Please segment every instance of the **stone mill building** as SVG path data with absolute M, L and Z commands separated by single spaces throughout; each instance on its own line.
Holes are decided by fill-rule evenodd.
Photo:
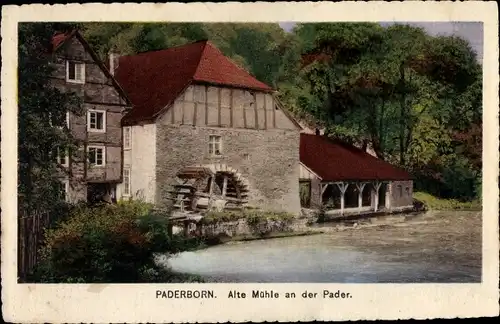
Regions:
M 82 164 L 73 164 L 69 159 L 62 161 L 82 179 L 80 186 L 67 186 L 68 199 L 72 201 L 88 198 L 90 192 L 108 193 L 114 199 L 141 199 L 162 207 L 172 206 L 183 213 L 196 212 L 208 209 L 237 209 L 252 207 L 300 214 L 301 208 L 316 208 L 326 206 L 335 213 L 363 213 L 410 208 L 412 185 L 411 177 L 405 172 L 362 151 L 316 135 L 303 134 L 303 129 L 275 97 L 276 90 L 258 80 L 225 56 L 210 41 L 200 41 L 183 46 L 125 56 L 111 52 L 108 63 L 101 62 L 78 32 L 54 35 L 60 85 L 81 94 L 84 99 L 85 116 L 69 118 L 70 130 L 81 139 L 89 158 Z M 62 179 L 70 184 L 72 179 Z

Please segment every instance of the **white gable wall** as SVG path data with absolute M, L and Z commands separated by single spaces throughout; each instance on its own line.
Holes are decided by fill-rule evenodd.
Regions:
M 156 177 L 156 124 L 146 124 L 142 125 L 132 126 L 131 137 L 131 149 L 124 149 L 124 169 L 130 168 L 130 186 L 131 196 L 126 198 L 123 194 L 124 183 L 119 184 L 117 190 L 117 197 L 120 199 L 128 199 L 131 197 L 134 199 L 140 199 L 147 202 L 155 203 Z

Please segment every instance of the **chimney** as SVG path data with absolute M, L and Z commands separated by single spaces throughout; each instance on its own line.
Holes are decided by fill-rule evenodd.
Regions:
M 317 127 L 315 130 L 315 135 L 320 135 L 320 131 Z
M 117 53 L 113 51 L 110 51 L 109 54 L 109 68 L 111 75 L 115 76 L 115 72 L 118 67 L 119 63 L 119 59 L 120 55 Z

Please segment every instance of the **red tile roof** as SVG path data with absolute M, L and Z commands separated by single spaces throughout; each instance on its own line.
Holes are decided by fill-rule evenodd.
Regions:
M 56 49 L 68 39 L 72 37 L 74 34 L 73 30 L 72 32 L 62 33 L 56 33 L 53 37 L 51 41 L 52 46 L 52 50 L 54 50 Z
M 271 92 L 272 88 L 256 79 L 225 56 L 213 45 L 207 41 L 200 41 L 186 45 L 163 50 L 142 53 L 135 55 L 119 57 L 118 67 L 115 76 L 130 97 L 135 108 L 123 118 L 123 124 L 128 125 L 141 121 L 151 121 L 164 108 L 172 103 L 181 93 L 187 87 L 192 83 L 198 83 L 227 86 L 253 90 Z
M 375 157 L 353 146 L 319 135 L 301 134 L 300 139 L 300 161 L 325 181 L 362 180 L 408 180 L 412 179 L 411 175 L 407 172 Z

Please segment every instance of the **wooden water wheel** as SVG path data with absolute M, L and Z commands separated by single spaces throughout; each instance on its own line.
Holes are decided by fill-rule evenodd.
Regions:
M 193 211 L 200 212 L 212 209 L 221 210 L 227 210 L 242 209 L 248 200 L 249 187 L 247 182 L 236 170 L 219 165 L 215 166 L 191 166 L 183 169 L 177 174 L 178 184 L 174 185 L 174 189 L 171 193 L 172 197 L 174 209 L 184 213 Z

